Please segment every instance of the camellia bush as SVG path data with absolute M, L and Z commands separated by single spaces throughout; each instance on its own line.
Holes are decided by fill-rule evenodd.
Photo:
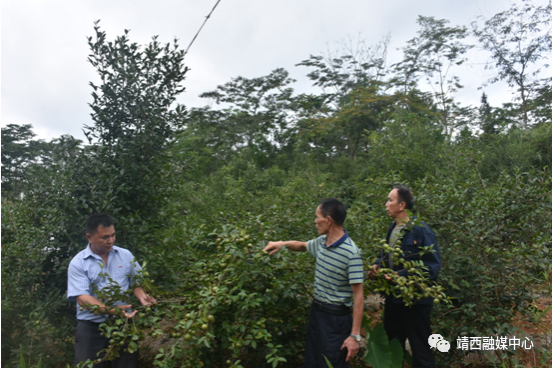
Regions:
M 156 288 L 142 275 L 141 285 L 158 299 L 158 305 L 149 307 L 135 306 L 140 312 L 132 325 L 117 325 L 122 320 L 115 320 L 105 323 L 105 330 L 113 339 L 114 346 L 144 341 L 143 359 L 153 366 L 164 367 L 188 367 L 209 366 L 250 367 L 299 365 L 296 361 L 287 360 L 301 357 L 306 326 L 310 287 L 312 272 L 305 274 L 305 267 L 300 267 L 304 258 L 282 253 L 272 258 L 262 251 L 263 241 L 259 241 L 258 234 L 251 234 L 231 226 L 224 226 L 219 233 L 200 232 L 202 240 L 193 241 L 185 247 L 187 255 L 176 258 L 181 265 L 173 270 L 178 286 L 171 292 Z
M 478 176 L 464 181 L 443 178 L 440 182 L 433 181 L 425 184 L 420 194 L 420 207 L 432 215 L 432 223 L 439 236 L 444 264 L 439 280 L 454 303 L 437 308 L 437 312 L 441 317 L 435 319 L 436 329 L 454 345 L 458 337 L 524 336 L 513 324 L 514 317 L 534 318 L 539 312 L 534 300 L 539 296 L 550 297 L 552 289 L 548 276 L 552 269 L 552 261 L 549 251 L 552 235 L 552 177 L 549 170 L 501 175 L 494 183 L 482 181 Z M 515 361 L 512 352 L 494 351 L 492 358 L 511 366 Z M 449 353 L 440 355 L 443 361 L 456 361 L 462 357 L 464 351 L 455 349 Z M 550 352 L 541 351 L 543 362 L 550 358 Z
M 230 167 L 216 178 L 200 186 L 191 186 L 182 193 L 184 198 L 180 205 L 186 208 L 184 216 L 172 223 L 166 234 L 164 247 L 152 247 L 147 250 L 150 277 L 156 279 L 151 293 L 159 300 L 159 305 L 153 308 L 162 316 L 150 322 L 149 336 L 144 343 L 143 356 L 154 364 L 164 367 L 185 366 L 276 367 L 301 366 L 314 274 L 314 261 L 309 254 L 283 251 L 271 256 L 261 251 L 269 241 L 280 239 L 309 239 L 317 236 L 314 224 L 314 213 L 324 189 L 319 180 L 310 191 L 306 177 L 290 179 L 284 186 L 271 185 L 271 177 L 283 174 L 276 169 L 262 173 L 254 169 L 238 178 L 229 172 L 235 170 Z
M 465 153 L 456 159 L 462 170 L 450 170 L 448 174 L 424 178 L 411 185 L 416 197 L 415 210 L 436 233 L 444 266 L 438 276 L 438 284 L 442 287 L 448 303 L 436 303 L 433 312 L 434 332 L 440 334 L 451 343 L 451 350 L 446 354 L 435 353 L 442 364 L 451 365 L 462 362 L 467 352 L 456 348 L 456 340 L 460 337 L 488 337 L 525 336 L 513 323 L 515 318 L 537 318 L 541 312 L 535 303 L 538 297 L 550 297 L 552 289 L 548 274 L 552 271 L 552 261 L 549 250 L 552 235 L 552 177 L 548 169 L 528 172 L 503 173 L 494 181 L 483 179 L 478 170 L 479 159 L 476 152 Z M 367 180 L 351 211 L 351 222 L 368 244 L 376 244 L 377 237 L 371 234 L 384 234 L 390 220 L 384 213 L 382 205 L 392 185 L 400 182 L 398 174 Z M 488 360 L 509 366 L 516 363 L 514 352 L 496 351 L 486 352 Z M 389 293 L 389 287 L 381 289 L 381 283 L 367 281 L 367 290 Z M 372 246 L 363 254 L 374 259 L 379 255 L 378 247 Z M 550 352 L 541 348 L 537 353 L 543 363 L 550 358 Z

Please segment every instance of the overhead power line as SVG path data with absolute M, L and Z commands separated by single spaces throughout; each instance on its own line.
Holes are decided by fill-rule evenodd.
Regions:
M 203 23 L 191 41 L 187 48 L 185 52 L 185 56 L 187 54 L 190 48 L 194 42 L 204 26 L 214 11 L 216 7 L 217 7 L 221 0 L 218 0 L 214 6 L 211 11 L 206 17 Z

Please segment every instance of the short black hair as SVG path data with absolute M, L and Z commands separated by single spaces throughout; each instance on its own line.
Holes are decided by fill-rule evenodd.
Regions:
M 109 227 L 114 225 L 114 219 L 110 215 L 103 213 L 92 214 L 87 220 L 86 225 L 86 232 L 91 235 L 92 235 L 98 230 L 99 226 L 105 227 Z
M 400 203 L 404 202 L 406 205 L 406 209 L 408 210 L 412 210 L 414 203 L 414 198 L 412 190 L 407 186 L 405 185 L 395 185 L 393 189 L 397 189 L 398 198 Z
M 329 198 L 321 201 L 320 206 L 321 213 L 325 216 L 330 216 L 334 221 L 337 225 L 342 226 L 346 218 L 346 211 L 344 205 L 338 200 L 334 198 Z

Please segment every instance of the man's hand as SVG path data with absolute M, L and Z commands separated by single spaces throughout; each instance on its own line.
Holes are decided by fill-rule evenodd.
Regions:
M 372 267 L 372 271 L 371 269 L 368 273 L 368 277 L 371 279 L 375 279 L 377 274 L 379 271 L 379 266 L 375 264 Z
M 138 287 L 134 289 L 134 294 L 139 301 L 140 301 L 142 305 L 146 305 L 157 304 L 157 301 L 151 296 L 144 291 L 141 287 Z
M 133 307 L 130 305 L 119 305 L 121 306 L 116 306 L 114 309 L 114 315 L 121 315 L 119 314 L 120 312 L 122 316 L 129 319 L 135 316 L 137 312 L 137 310 L 135 310 L 129 313 L 125 311 L 130 309 Z
M 372 267 L 372 271 L 371 269 L 368 273 L 368 277 L 371 279 L 375 279 L 380 269 L 378 265 L 374 264 Z M 392 281 L 392 279 L 389 274 L 385 274 L 384 277 L 387 281 Z M 395 272 L 396 275 L 398 275 L 398 272 Z
M 387 281 L 393 281 L 392 277 L 388 274 L 387 274 L 385 275 L 384 276 Z M 398 271 L 395 271 L 394 273 L 398 278 L 399 276 Z
M 95 306 L 99 306 L 99 312 L 103 314 L 107 314 L 121 316 L 127 318 L 132 318 L 138 311 L 133 311 L 127 314 L 126 310 L 129 310 L 133 307 L 130 305 L 121 305 L 112 307 L 108 307 L 104 305 L 101 301 L 94 297 L 89 295 L 84 294 L 76 297 L 77 302 L 79 306 L 90 310 L 92 308 Z
M 270 253 L 268 254 L 273 254 L 279 251 L 285 243 L 286 242 L 278 241 L 276 242 L 269 242 L 265 248 L 262 250 Z
M 145 294 L 139 298 L 140 301 L 142 305 L 146 305 L 157 304 L 157 301 L 153 297 L 148 294 Z
M 346 347 L 348 351 L 347 357 L 346 358 L 346 362 L 347 362 L 357 354 L 360 348 L 359 342 L 357 342 L 354 338 L 350 337 L 348 337 L 344 342 L 342 345 L 341 349 L 345 348 Z

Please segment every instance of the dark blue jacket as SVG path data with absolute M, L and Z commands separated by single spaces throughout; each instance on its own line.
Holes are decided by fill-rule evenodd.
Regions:
M 422 226 L 417 225 L 413 227 L 408 224 L 401 230 L 402 235 L 400 247 L 404 253 L 403 256 L 406 261 L 421 260 L 428 269 L 430 279 L 436 281 L 438 273 L 442 266 L 439 248 L 437 242 L 436 237 L 432 230 L 423 222 L 421 222 Z M 400 276 L 408 276 L 408 271 L 404 269 L 400 266 L 394 265 L 393 270 L 397 272 Z M 435 252 L 431 253 L 427 253 L 420 257 L 420 247 L 425 247 L 432 246 Z M 433 298 L 422 298 L 415 304 L 429 305 L 433 304 Z M 391 234 L 397 223 L 393 222 L 388 229 L 386 239 L 387 244 L 389 244 Z M 374 263 L 381 267 L 384 255 L 382 250 L 379 257 Z M 403 304 L 402 299 L 389 296 L 394 304 Z

